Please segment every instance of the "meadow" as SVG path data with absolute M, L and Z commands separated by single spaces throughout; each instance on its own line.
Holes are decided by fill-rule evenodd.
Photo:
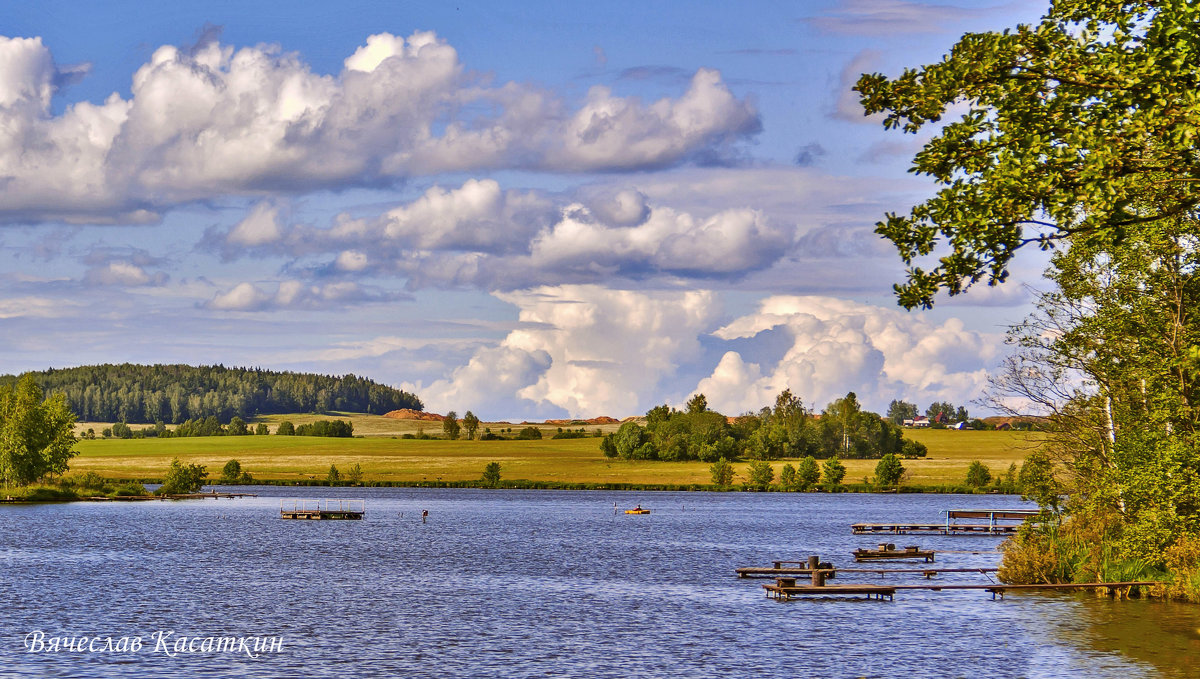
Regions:
M 709 465 L 701 462 L 667 462 L 610 460 L 601 455 L 598 437 L 550 440 L 558 426 L 539 425 L 546 437 L 541 440 L 466 441 L 403 439 L 402 434 L 441 433 L 441 423 L 390 419 L 377 416 L 341 414 L 353 420 L 356 438 L 261 436 L 83 440 L 76 445 L 81 454 L 71 461 L 71 473 L 92 471 L 112 479 L 161 480 L 172 458 L 205 465 L 214 479 L 228 460 L 235 459 L 258 480 L 305 482 L 325 479 L 331 464 L 344 474 L 352 465 L 360 464 L 364 481 L 406 483 L 471 481 L 480 478 L 487 463 L 500 462 L 502 479 L 553 483 L 670 485 L 711 484 Z M 999 476 L 1038 445 L 1039 435 L 1020 432 L 933 430 L 913 430 L 905 434 L 926 444 L 930 452 L 926 459 L 903 461 L 908 473 L 904 484 L 914 486 L 962 485 L 969 463 L 978 459 Z M 873 475 L 876 460 L 845 460 L 847 484 L 858 483 Z M 298 425 L 319 417 L 300 415 L 263 418 L 273 431 L 278 422 L 287 419 Z M 526 424 L 485 423 L 494 431 L 510 427 L 515 433 Z M 739 482 L 746 477 L 746 463 L 734 463 Z M 615 430 L 616 425 L 591 426 L 587 432 Z M 773 461 L 776 475 L 788 460 Z M 100 432 L 96 423 L 84 423 Z

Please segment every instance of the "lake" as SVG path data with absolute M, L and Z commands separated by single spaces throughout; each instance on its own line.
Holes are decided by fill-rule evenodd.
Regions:
M 0 677 L 345 677 L 859 677 L 1200 677 L 1200 606 L 1113 600 L 1088 594 L 1016 594 L 994 601 L 984 591 L 898 591 L 893 602 L 824 599 L 777 602 L 763 596 L 762 580 L 736 579 L 733 569 L 817 555 L 840 566 L 853 566 L 850 551 L 886 540 L 938 550 L 938 567 L 996 566 L 998 538 L 951 536 L 853 536 L 850 523 L 895 520 L 938 522 L 944 509 L 1023 507 L 1019 498 L 1006 496 L 538 491 L 242 487 L 259 498 L 130 503 L 82 503 L 0 507 Z M 278 515 L 281 497 L 365 498 L 363 521 L 282 521 Z M 841 582 L 925 582 L 907 575 L 842 574 Z M 986 583 L 984 574 L 941 574 L 941 582 Z M 642 517 L 613 512 L 638 503 L 653 511 Z

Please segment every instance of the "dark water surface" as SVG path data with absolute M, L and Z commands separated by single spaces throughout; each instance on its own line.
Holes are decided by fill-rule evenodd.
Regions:
M 850 534 L 851 522 L 897 520 L 937 522 L 943 509 L 1023 506 L 1017 498 L 994 496 L 646 493 L 392 489 L 255 489 L 257 499 L 0 507 L 0 677 L 819 677 L 1200 677 L 1200 607 L 1067 594 L 1013 594 L 995 602 L 983 591 L 899 591 L 894 602 L 820 599 L 779 603 L 763 597 L 762 580 L 738 580 L 732 569 L 817 554 L 842 566 L 852 565 L 849 552 L 879 540 Z M 367 498 L 364 521 L 281 521 L 278 498 L 297 495 Z M 937 564 L 944 567 L 995 566 L 997 538 L 898 535 L 893 542 L 968 553 L 940 553 Z M 239 652 L 156 652 L 154 633 L 188 637 L 282 637 L 282 648 L 251 658 Z M 29 634 L 39 631 L 50 637 L 142 637 L 140 652 L 30 651 Z M 842 581 L 923 582 L 898 576 L 843 575 Z M 981 574 L 944 574 L 943 582 L 987 582 Z M 645 517 L 613 513 L 637 502 L 654 510 Z

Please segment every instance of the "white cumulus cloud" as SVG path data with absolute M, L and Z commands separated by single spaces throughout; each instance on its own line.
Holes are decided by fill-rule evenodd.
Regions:
M 480 349 L 467 364 L 427 386 L 411 385 L 432 409 L 494 413 L 501 417 L 516 412 L 566 413 L 573 417 L 620 416 L 643 413 L 662 384 L 683 363 L 697 359 L 701 352 L 699 338 L 721 313 L 713 294 L 701 291 L 648 293 L 583 285 L 548 286 L 496 295 L 519 308 L 520 325 L 497 345 Z
M 204 304 L 205 308 L 222 311 L 266 311 L 297 308 L 312 309 L 330 308 L 340 305 L 355 303 L 384 301 L 398 298 L 394 295 L 367 289 L 354 282 L 339 282 L 324 284 L 312 284 L 296 280 L 284 280 L 277 285 L 274 291 L 264 289 L 253 283 L 243 282 L 226 291 L 217 294 Z
M 115 93 L 102 103 L 76 102 L 56 114 L 50 105 L 60 73 L 41 38 L 0 38 L 0 174 L 7 182 L 0 196 L 0 220 L 148 221 L 173 204 L 222 196 L 367 186 L 447 170 L 514 168 L 560 171 L 635 169 L 683 163 L 698 155 L 719 154 L 731 144 L 757 132 L 760 119 L 751 105 L 731 95 L 717 72 L 700 68 L 686 93 L 649 104 L 596 89 L 575 113 L 556 95 L 525 84 L 486 85 L 463 67 L 453 47 L 432 32 L 417 32 L 406 38 L 384 33 L 368 37 L 336 74 L 315 74 L 300 56 L 266 44 L 238 49 L 212 41 L 189 51 L 163 45 L 133 74 L 128 101 Z M 271 236 L 262 223 L 230 235 L 252 240 Z
M 953 318 L 937 324 L 920 315 L 827 297 L 775 296 L 762 301 L 757 312 L 739 317 L 712 334 L 727 341 L 752 339 L 763 333 L 783 331 L 791 342 L 785 354 L 768 365 L 765 359 L 735 351 L 726 352 L 713 372 L 696 386 L 715 408 L 731 412 L 751 411 L 770 403 L 776 393 L 789 388 L 817 410 L 851 390 L 869 407 L 881 411 L 894 397 L 923 404 L 937 399 L 963 403 L 980 396 L 986 383 L 988 365 L 997 356 L 998 338 L 966 329 L 962 321 Z

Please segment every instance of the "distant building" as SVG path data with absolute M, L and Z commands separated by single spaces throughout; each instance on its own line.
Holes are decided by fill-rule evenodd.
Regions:
M 916 428 L 929 427 L 931 423 L 925 416 L 916 416 L 915 418 L 903 420 L 903 426 L 908 427 Z

